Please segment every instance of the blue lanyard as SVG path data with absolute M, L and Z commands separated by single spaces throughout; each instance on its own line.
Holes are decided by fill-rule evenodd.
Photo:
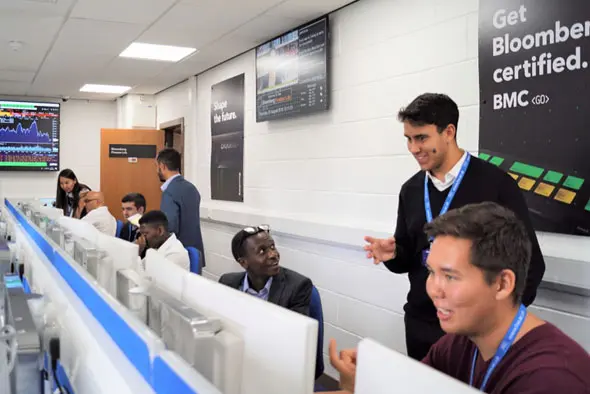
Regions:
M 491 375 L 494 370 L 504 357 L 513 343 L 525 320 L 527 312 L 525 306 L 521 304 L 520 308 L 511 325 L 508 331 L 505 335 L 493 358 L 492 359 L 484 377 L 480 390 L 483 391 Z M 475 348 L 470 375 L 470 386 L 474 386 L 473 382 L 474 378 L 474 372 L 479 349 Z
M 439 215 L 443 215 L 447 212 L 458 189 L 462 181 L 468 167 L 470 160 L 471 155 L 467 152 L 466 158 L 463 164 L 457 177 L 454 181 L 450 191 L 449 192 L 439 214 Z M 426 215 L 426 219 L 427 223 L 433 220 L 430 201 L 428 186 L 428 177 L 425 173 L 424 188 L 424 202 Z

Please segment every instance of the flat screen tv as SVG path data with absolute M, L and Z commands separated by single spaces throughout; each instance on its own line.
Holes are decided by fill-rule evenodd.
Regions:
M 257 122 L 286 118 L 318 112 L 325 111 L 329 108 L 329 91 L 328 87 L 329 27 L 328 17 L 326 16 L 301 26 L 261 45 L 256 48 L 257 101 L 256 108 L 256 118 Z
M 0 171 L 59 171 L 60 104 L 56 103 L 32 101 L 6 101 L 0 100 Z

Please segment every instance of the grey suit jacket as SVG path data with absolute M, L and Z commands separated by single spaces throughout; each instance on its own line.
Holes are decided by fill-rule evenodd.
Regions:
M 310 279 L 294 271 L 281 267 L 279 273 L 273 279 L 269 294 L 268 301 L 304 315 L 309 316 L 309 308 L 310 304 L 312 287 L 313 285 Z M 240 272 L 238 273 L 228 273 L 221 276 L 218 282 L 236 289 L 241 290 L 246 273 Z
M 202 266 L 205 267 L 205 257 L 200 224 L 200 204 L 201 198 L 199 192 L 193 184 L 186 180 L 181 175 L 172 180 L 162 195 L 160 210 L 166 214 L 169 224 L 169 230 L 175 233 L 177 237 L 185 247 L 194 247 L 200 251 L 202 256 Z

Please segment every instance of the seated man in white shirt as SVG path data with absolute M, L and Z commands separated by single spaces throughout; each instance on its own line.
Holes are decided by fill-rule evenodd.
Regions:
M 107 235 L 114 236 L 116 235 L 116 226 L 117 228 L 116 220 L 109 211 L 107 206 L 104 205 L 104 197 L 103 193 L 95 191 L 89 191 L 80 194 L 80 203 L 82 207 L 85 207 L 88 213 L 81 220 L 85 221 L 91 224 L 101 232 Z
M 137 240 L 139 247 L 140 256 L 143 256 L 147 248 L 151 248 L 155 249 L 167 259 L 175 264 L 188 271 L 190 270 L 190 262 L 188 252 L 183 245 L 177 238 L 175 234 L 169 232 L 167 216 L 162 211 L 154 210 L 143 215 L 139 221 L 139 229 L 140 235 Z

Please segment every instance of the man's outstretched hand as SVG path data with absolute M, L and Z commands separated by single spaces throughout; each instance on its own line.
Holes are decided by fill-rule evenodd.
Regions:
M 375 264 L 390 260 L 396 257 L 396 242 L 394 237 L 389 238 L 385 239 L 381 239 L 368 236 L 365 236 L 364 240 L 368 243 L 364 246 L 364 250 L 367 251 L 367 258 L 372 258 Z

